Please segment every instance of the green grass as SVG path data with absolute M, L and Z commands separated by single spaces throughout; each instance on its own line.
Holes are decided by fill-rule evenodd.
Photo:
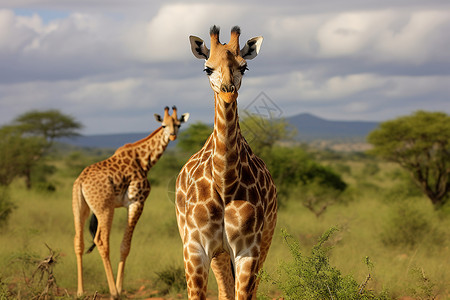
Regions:
M 333 247 L 330 253 L 330 264 L 340 270 L 343 275 L 352 275 L 358 283 L 364 282 L 369 272 L 363 258 L 369 256 L 374 265 L 367 288 L 379 292 L 386 290 L 392 299 L 408 296 L 418 299 L 431 299 L 433 295 L 440 299 L 450 299 L 450 270 L 450 216 L 435 211 L 425 196 L 392 196 L 395 190 L 404 180 L 398 167 L 392 164 L 377 162 L 379 170 L 372 166 L 373 174 L 367 174 L 364 161 L 347 161 L 338 163 L 350 166 L 350 171 L 342 175 L 352 191 L 350 200 L 345 204 L 330 206 L 321 217 L 317 218 L 292 197 L 286 207 L 279 211 L 277 227 L 265 267 L 266 272 L 274 274 L 280 263 L 289 258 L 289 250 L 283 242 L 281 231 L 282 227 L 298 242 L 302 252 L 308 253 L 325 231 L 334 226 L 340 229 L 327 242 Z M 10 189 L 10 198 L 17 207 L 13 212 L 6 227 L 0 228 L 0 298 L 9 289 L 16 293 L 9 298 L 27 299 L 27 291 L 40 288 L 37 283 L 28 282 L 36 268 L 36 262 L 50 256 L 46 244 L 59 254 L 54 270 L 54 275 L 62 296 L 67 295 L 73 296 L 76 290 L 76 264 L 73 248 L 73 220 L 71 204 L 71 190 L 74 176 L 62 168 L 51 180 L 56 183 L 57 191 L 52 193 L 26 190 L 22 181 L 15 181 Z M 127 295 L 141 295 L 146 298 L 157 294 L 167 288 L 157 275 L 182 267 L 182 244 L 177 231 L 173 198 L 173 179 L 160 179 L 159 186 L 153 186 L 142 216 L 136 228 L 125 270 L 124 289 Z M 381 237 L 390 229 L 386 224 L 390 224 L 392 215 L 403 205 L 419 210 L 436 234 L 443 238 L 433 239 L 426 236 L 412 246 L 386 245 Z M 105 275 L 99 254 L 97 250 L 84 257 L 85 289 L 89 296 L 97 292 L 107 294 L 108 290 Z M 116 209 L 111 239 L 111 262 L 116 269 L 126 214 L 126 209 Z M 261 294 L 280 295 L 280 291 L 269 283 L 261 283 L 260 290 Z M 215 281 L 211 271 L 209 286 L 210 294 L 214 299 L 217 295 Z M 169 290 L 171 298 L 185 298 L 184 291 Z M 85 244 L 90 245 L 92 237 L 85 230 Z

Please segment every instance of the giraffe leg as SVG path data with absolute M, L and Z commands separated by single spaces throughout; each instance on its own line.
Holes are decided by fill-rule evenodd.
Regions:
M 264 228 L 262 236 L 261 246 L 261 250 L 258 269 L 257 268 L 257 273 L 259 272 L 263 265 L 267 256 L 272 240 L 273 235 L 276 225 L 276 213 L 275 211 L 274 217 L 268 222 L 266 222 L 266 226 Z M 256 299 L 256 293 L 260 280 L 258 277 L 257 279 L 253 297 Z
M 98 219 L 98 227 L 96 235 L 94 241 L 97 247 L 103 262 L 106 275 L 111 297 L 118 299 L 118 293 L 114 282 L 114 278 L 111 265 L 109 251 L 109 239 L 112 223 L 114 212 L 114 207 L 104 209 L 104 210 L 100 212 L 94 212 Z
M 261 250 L 261 237 L 263 229 L 262 211 L 252 204 L 246 201 L 238 200 L 233 200 L 225 208 L 225 230 L 229 247 L 232 251 L 236 269 L 235 272 L 235 299 L 255 299 L 257 280 L 257 274 Z
M 82 194 L 81 195 L 80 185 L 76 182 L 74 185 L 72 199 L 73 197 L 73 210 L 75 231 L 74 244 L 74 248 L 77 261 L 77 274 L 78 281 L 77 296 L 82 296 L 84 292 L 83 285 L 83 274 L 82 257 L 84 250 L 84 241 L 83 230 L 85 222 L 89 215 L 90 210 Z
M 218 255 L 214 257 L 211 262 L 211 268 L 213 271 L 218 285 L 219 293 L 219 299 L 235 299 L 235 293 L 234 289 L 235 283 L 233 272 L 231 265 L 231 261 L 230 256 L 227 252 L 223 252 Z
M 143 202 L 135 202 L 128 207 L 128 219 L 123 239 L 121 245 L 121 250 L 120 248 L 121 255 L 118 270 L 116 283 L 116 287 L 119 294 L 121 293 L 123 284 L 123 280 L 125 263 L 127 257 L 130 251 L 131 243 L 132 236 L 136 225 L 141 215 L 143 210 L 144 204 Z
M 191 300 L 205 300 L 206 298 L 208 278 L 209 268 L 209 260 L 206 254 L 204 249 L 196 242 L 191 244 L 185 243 L 183 252 L 186 278 L 187 283 L 188 297 Z
M 256 299 L 257 273 L 257 269 L 259 264 L 258 257 L 253 257 L 245 255 L 239 255 L 236 259 L 236 282 L 235 291 L 237 300 L 244 299 Z

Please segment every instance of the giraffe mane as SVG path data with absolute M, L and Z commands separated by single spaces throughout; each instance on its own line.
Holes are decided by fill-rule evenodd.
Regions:
M 120 151 L 124 150 L 128 148 L 137 146 L 147 141 L 153 137 L 155 135 L 161 130 L 162 130 L 162 126 L 160 126 L 160 127 L 151 133 L 151 134 L 144 138 L 133 143 L 128 143 L 119 148 L 114 152 L 117 153 Z

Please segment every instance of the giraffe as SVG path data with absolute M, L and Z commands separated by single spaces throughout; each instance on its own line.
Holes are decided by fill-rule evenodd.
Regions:
M 98 226 L 94 227 L 94 244 L 88 252 L 97 246 L 103 262 L 111 297 L 118 298 L 122 290 L 125 262 L 130 250 L 132 235 L 135 227 L 143 210 L 144 203 L 150 192 L 150 184 L 147 178 L 148 171 L 159 159 L 170 141 L 176 139 L 178 130 L 181 124 L 189 119 L 189 113 L 183 114 L 178 120 L 176 107 L 174 105 L 172 115 L 169 115 L 169 108 L 165 107 L 164 118 L 155 113 L 155 119 L 163 125 L 145 138 L 131 144 L 127 144 L 117 149 L 113 155 L 105 160 L 91 165 L 84 169 L 74 183 L 73 188 L 73 209 L 75 230 L 74 247 L 77 260 L 78 283 L 77 296 L 83 296 L 83 278 L 82 255 L 84 250 L 83 231 L 84 224 L 91 210 L 94 218 L 98 219 Z M 123 207 L 127 208 L 127 222 L 120 250 L 120 261 L 118 267 L 117 280 L 115 284 L 109 256 L 109 238 L 114 212 L 114 208 Z
M 255 299 L 258 283 L 257 274 L 266 258 L 271 242 L 276 223 L 277 208 L 276 189 L 272 178 L 263 161 L 254 154 L 242 134 L 239 125 L 237 107 L 237 98 L 243 74 L 248 69 L 246 60 L 252 59 L 258 54 L 263 38 L 257 37 L 248 40 L 243 49 L 239 48 L 240 27 L 232 27 L 230 43 L 226 44 L 219 43 L 219 28 L 215 26 L 210 28 L 211 49 L 207 48 L 203 40 L 194 36 L 190 36 L 191 49 L 195 57 L 206 60 L 204 70 L 209 77 L 210 85 L 214 93 L 215 109 L 213 132 L 199 151 L 191 157 L 179 173 L 176 184 L 176 213 L 179 231 L 183 244 L 184 265 L 189 299 L 206 299 L 208 273 L 210 266 L 218 282 L 219 299 Z

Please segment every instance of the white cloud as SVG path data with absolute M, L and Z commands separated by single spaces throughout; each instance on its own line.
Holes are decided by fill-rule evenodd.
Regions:
M 369 63 L 374 62 L 409 63 L 419 64 L 440 59 L 450 62 L 450 51 L 444 51 L 445 45 L 450 44 L 450 35 L 446 34 L 450 31 L 450 10 L 403 10 L 381 9 L 370 11 L 353 11 L 310 15 L 306 14 L 299 14 L 291 16 L 278 15 L 269 18 L 267 29 L 274 42 L 270 47 L 278 47 L 278 51 L 288 55 L 302 59 L 306 57 L 319 58 L 355 58 L 364 59 Z
M 163 5 L 155 17 L 150 21 L 139 29 L 135 28 L 135 31 L 128 40 L 135 46 L 135 53 L 141 58 L 145 60 L 156 61 L 169 61 L 185 59 L 190 55 L 190 48 L 188 40 L 189 35 L 200 35 L 205 34 L 201 38 L 209 45 L 209 27 L 214 24 L 223 25 L 223 29 L 232 29 L 224 27 L 228 24 L 236 25 L 233 20 L 239 21 L 246 12 L 245 5 L 237 10 L 235 5 L 199 3 L 186 4 L 182 3 Z M 223 34 L 224 43 L 226 38 Z
M 67 99 L 76 104 L 84 104 L 92 99 L 96 99 L 97 101 L 106 100 L 105 103 L 101 102 L 102 106 L 107 110 L 123 109 L 130 105 L 129 100 L 136 98 L 135 92 L 141 88 L 142 88 L 143 83 L 142 79 L 130 78 L 120 79 L 120 80 L 105 82 L 101 82 L 87 83 L 79 86 L 73 91 L 67 95 Z
M 429 98 L 437 96 L 434 95 L 442 95 L 441 98 L 449 101 L 447 107 L 442 107 L 442 109 L 446 110 L 450 109 L 450 103 L 448 96 L 450 93 L 450 75 L 445 76 L 394 76 L 385 78 L 386 85 L 386 89 L 379 91 L 384 97 L 393 98 L 413 98 L 424 97 L 424 103 L 433 99 L 427 99 L 426 95 L 430 95 Z
M 287 98 L 289 94 L 291 98 L 306 101 L 332 101 L 336 99 L 341 99 L 349 97 L 375 89 L 382 87 L 385 83 L 382 78 L 373 74 L 355 74 L 344 76 L 336 76 L 322 80 L 308 76 L 308 75 L 301 72 L 294 72 L 285 76 L 283 84 L 277 89 L 285 95 L 281 98 Z
M 74 115 L 86 125 L 89 132 L 115 131 L 122 132 L 149 120 L 148 112 L 154 113 L 166 105 L 179 105 L 182 110 L 189 108 L 193 121 L 212 119 L 212 93 L 206 78 L 201 77 L 202 62 L 192 56 L 188 39 L 188 35 L 198 35 L 209 45 L 209 26 L 216 24 L 222 27 L 221 41 L 227 42 L 232 25 L 240 25 L 242 29 L 241 43 L 254 36 L 263 35 L 265 39 L 259 57 L 249 63 L 250 70 L 244 79 L 239 98 L 240 107 L 244 107 L 263 91 L 288 115 L 305 111 L 320 112 L 334 118 L 340 114 L 346 118 L 359 119 L 369 116 L 373 119 L 380 119 L 391 113 L 402 111 L 402 106 L 413 108 L 442 107 L 444 111 L 450 112 L 443 99 L 449 99 L 450 34 L 450 11 L 432 2 L 424 3 L 412 0 L 414 5 L 392 1 L 370 6 L 352 1 L 326 2 L 298 2 L 243 4 L 236 1 L 225 4 L 183 1 L 152 2 L 137 0 L 129 8 L 117 0 L 107 7 L 99 1 L 47 1 L 41 6 L 32 0 L 21 0 L 22 7 L 32 7 L 22 17 L 8 9 L 0 10 L 0 121 L 1 125 L 28 109 L 58 108 Z M 50 18 L 40 11 L 32 12 L 34 7 L 64 9 L 60 17 Z M 17 2 L 11 2 L 8 7 L 14 8 Z M 131 122 L 123 124 L 128 117 Z

